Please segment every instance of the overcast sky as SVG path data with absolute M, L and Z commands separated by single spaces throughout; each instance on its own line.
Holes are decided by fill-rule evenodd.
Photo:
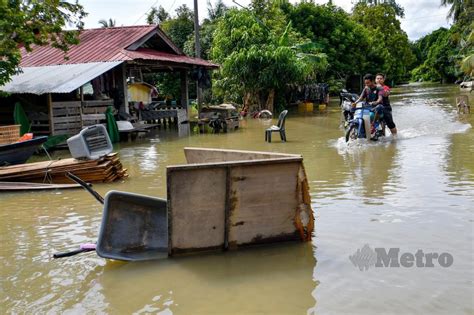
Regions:
M 78 0 L 89 14 L 85 19 L 85 24 L 86 28 L 92 28 L 99 27 L 98 20 L 111 18 L 116 20 L 116 25 L 119 26 L 137 25 L 146 24 L 146 14 L 152 6 L 162 6 L 169 12 L 174 14 L 174 10 L 184 3 L 193 9 L 193 0 L 116 0 Z M 440 0 L 397 0 L 397 2 L 405 8 L 405 18 L 401 20 L 402 28 L 407 32 L 408 36 L 411 40 L 415 40 L 442 26 L 449 27 L 449 23 L 446 18 L 448 7 L 439 7 Z M 354 0 L 333 0 L 334 4 L 340 6 L 344 9 L 349 12 L 353 5 Z M 207 14 L 207 0 L 198 0 L 199 9 L 199 14 L 201 21 Z M 248 5 L 251 0 L 235 0 L 242 5 Z M 229 6 L 235 6 L 231 0 L 224 0 L 224 3 Z M 314 0 L 318 3 L 326 3 L 328 0 Z

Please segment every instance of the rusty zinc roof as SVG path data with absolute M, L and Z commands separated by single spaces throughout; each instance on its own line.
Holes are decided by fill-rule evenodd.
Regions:
M 22 49 L 22 56 L 21 67 L 33 67 L 98 62 L 129 61 L 135 59 L 162 61 L 170 63 L 181 63 L 209 67 L 215 67 L 217 66 L 203 59 L 191 58 L 187 56 L 178 49 L 157 25 L 145 25 L 143 26 L 130 26 L 94 29 L 87 29 L 82 31 L 79 36 L 80 41 L 78 45 L 73 45 L 67 53 L 67 59 L 64 58 L 64 52 L 50 46 L 34 46 L 31 52 Z M 148 39 L 156 33 L 176 54 L 161 52 L 154 49 L 144 49 L 138 48 Z
M 147 48 L 139 48 L 134 51 L 127 51 L 125 52 L 127 56 L 134 60 L 136 59 L 149 60 L 155 60 L 164 62 L 177 63 L 202 66 L 207 67 L 218 67 L 218 65 L 214 64 L 202 59 L 189 57 L 190 56 L 172 54 L 151 49 Z

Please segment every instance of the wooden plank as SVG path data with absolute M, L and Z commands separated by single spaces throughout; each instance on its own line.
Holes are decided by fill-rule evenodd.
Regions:
M 113 106 L 113 99 L 108 99 L 106 100 L 90 100 L 82 102 L 82 106 L 85 107 L 94 107 L 92 106 L 98 107 L 102 107 Z
M 54 123 L 54 128 L 58 130 L 63 129 L 74 130 L 81 129 L 82 127 L 82 123 L 80 122 L 71 122 L 67 123 Z
M 80 108 L 70 108 L 66 109 L 53 109 L 53 115 L 54 117 L 73 116 L 79 116 L 80 118 Z
M 87 164 L 91 166 L 94 165 L 98 165 L 101 160 L 95 160 L 85 161 L 79 160 L 72 158 L 57 160 L 49 161 L 45 161 L 15 165 L 0 167 L 0 175 L 7 174 L 13 171 L 28 171 L 47 168 L 76 165 L 81 164 Z
M 81 185 L 77 184 L 44 184 L 40 183 L 22 182 L 0 182 L 0 191 L 22 191 L 41 190 L 60 189 L 81 188 Z
M 79 116 L 68 116 L 64 117 L 55 117 L 53 118 L 55 124 L 62 123 L 81 123 L 81 117 Z
M 0 168 L 0 180 L 17 181 L 42 182 L 51 179 L 55 183 L 72 183 L 64 174 L 69 171 L 81 177 L 83 180 L 91 182 L 98 182 L 111 181 L 128 176 L 126 169 L 124 169 L 116 154 L 112 154 L 99 160 L 86 161 L 71 159 L 67 159 L 55 161 L 47 161 L 4 167 Z
M 196 164 L 191 164 L 177 165 L 167 166 L 167 169 L 185 169 L 189 170 L 211 168 L 225 168 L 230 166 L 251 165 L 255 165 L 278 164 L 284 164 L 290 162 L 302 162 L 302 157 L 289 157 L 287 158 L 269 159 L 257 160 L 239 161 L 217 162 L 202 163 Z
M 105 120 L 106 118 L 105 114 L 81 114 L 82 120 Z
M 81 106 L 81 102 L 79 101 L 66 101 L 62 102 L 52 102 L 52 104 L 51 104 L 53 109 L 68 108 L 80 108 Z
M 301 155 L 291 154 L 287 154 L 268 152 L 249 151 L 239 150 L 215 149 L 205 148 L 185 147 L 184 150 L 186 159 L 188 164 L 198 163 L 221 162 L 235 161 L 254 160 L 274 159 L 279 158 L 287 158 L 291 157 L 296 158 L 300 158 L 302 159 Z
M 169 214 L 169 231 L 170 253 L 176 253 L 188 251 L 196 251 L 210 249 L 221 248 L 224 244 L 225 196 L 225 190 L 226 170 L 221 168 L 216 169 L 202 169 L 190 171 L 173 170 L 167 169 L 167 175 Z
M 298 174 L 300 163 L 296 162 L 284 163 L 286 164 L 248 165 L 232 168 L 231 175 L 231 197 L 232 203 L 230 213 L 229 247 L 233 247 L 242 245 L 260 243 L 277 239 L 281 241 L 286 240 L 298 240 L 299 236 L 294 220 L 298 206 L 298 199 L 296 194 Z
M 314 217 L 312 211 L 308 185 L 301 157 L 299 155 L 229 150 L 197 149 L 194 156 L 189 155 L 191 161 L 210 161 L 205 155 L 209 153 L 210 159 L 218 162 L 173 166 L 167 166 L 167 183 L 169 230 L 169 255 L 175 255 L 181 253 L 215 249 L 230 249 L 248 245 L 286 241 L 307 241 L 311 239 Z
M 48 113 L 49 127 L 49 131 L 51 135 L 55 135 L 53 119 L 53 111 L 52 98 L 51 93 L 48 93 L 47 96 Z

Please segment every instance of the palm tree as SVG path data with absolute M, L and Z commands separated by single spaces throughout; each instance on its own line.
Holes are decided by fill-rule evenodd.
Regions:
M 208 0 L 207 5 L 208 3 L 208 15 L 210 20 L 213 21 L 223 16 L 228 9 L 228 7 L 224 4 L 222 0 L 217 0 L 214 6 L 213 6 L 209 0 Z
M 110 17 L 108 21 L 103 19 L 99 20 L 98 22 L 102 27 L 103 28 L 115 27 L 116 23 L 116 21 L 111 19 Z
M 448 14 L 448 18 L 452 18 L 455 23 L 458 19 L 461 13 L 469 6 L 469 2 L 473 1 L 471 0 L 441 0 L 441 5 L 444 6 L 448 6 L 450 5 L 451 7 Z

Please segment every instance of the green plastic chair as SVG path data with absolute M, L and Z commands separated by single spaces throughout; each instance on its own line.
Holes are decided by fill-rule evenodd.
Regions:
M 271 142 L 271 136 L 273 132 L 279 132 L 280 136 L 282 142 L 286 142 L 285 122 L 288 111 L 289 110 L 285 110 L 280 113 L 277 125 L 273 125 L 265 131 L 265 141 Z

